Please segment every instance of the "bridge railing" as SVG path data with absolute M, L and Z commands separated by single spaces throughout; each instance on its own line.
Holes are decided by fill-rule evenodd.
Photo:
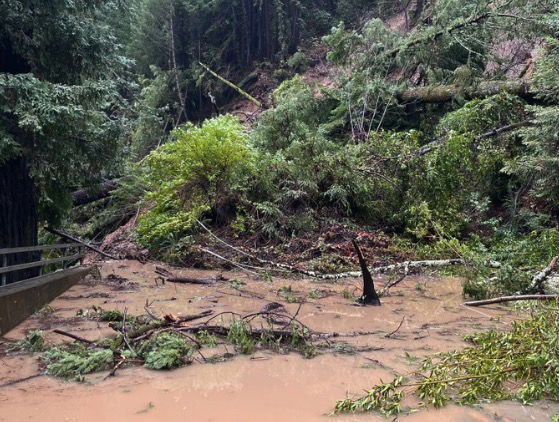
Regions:
M 42 273 L 45 266 L 50 265 L 62 264 L 62 269 L 67 268 L 68 264 L 79 261 L 84 256 L 83 249 L 83 245 L 79 243 L 66 243 L 64 244 L 59 244 L 36 246 L 8 248 L 0 249 L 0 286 L 6 286 L 9 273 L 35 268 L 40 268 L 40 273 Z M 62 254 L 60 257 L 44 259 L 40 258 L 37 260 L 12 265 L 8 265 L 10 255 L 14 255 L 24 253 L 51 251 L 55 251 L 60 250 Z M 75 253 L 71 251 L 69 256 L 65 254 L 70 250 L 78 251 Z M 26 280 L 19 280 L 18 283 Z

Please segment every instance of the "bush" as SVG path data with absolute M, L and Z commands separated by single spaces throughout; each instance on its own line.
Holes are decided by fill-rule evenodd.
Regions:
M 141 346 L 139 354 L 145 361 L 145 367 L 156 370 L 171 369 L 181 366 L 187 361 L 188 363 L 194 349 L 184 337 L 174 333 L 162 333 L 155 336 Z
M 80 379 L 83 375 L 110 368 L 113 361 L 113 352 L 110 350 L 90 350 L 82 347 L 71 350 L 62 350 L 58 348 L 51 348 L 41 356 L 47 363 L 47 374 L 64 378 L 73 378 Z
M 153 151 L 146 159 L 146 171 L 150 186 L 150 191 L 145 198 L 151 203 L 150 211 L 140 218 L 138 229 L 139 239 L 142 244 L 153 249 L 158 249 L 171 246 L 190 230 L 197 219 L 208 212 L 216 222 L 222 223 L 235 216 L 235 209 L 240 197 L 248 184 L 249 177 L 254 171 L 254 155 L 248 143 L 248 138 L 239 120 L 229 114 L 205 121 L 200 127 L 189 124 L 172 132 L 173 141 Z
M 287 61 L 287 65 L 295 72 L 303 72 L 307 69 L 309 65 L 309 61 L 306 55 L 302 51 L 298 51 L 292 55 Z

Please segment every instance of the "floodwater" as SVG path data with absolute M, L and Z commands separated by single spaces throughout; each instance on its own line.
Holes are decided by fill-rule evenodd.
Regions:
M 299 310 L 298 319 L 315 331 L 345 333 L 360 331 L 372 333 L 364 336 L 335 338 L 335 342 L 348 342 L 313 359 L 305 359 L 296 354 L 280 355 L 261 350 L 252 356 L 238 356 L 226 362 L 214 364 L 197 364 L 171 371 L 152 371 L 141 368 L 120 369 L 113 377 L 105 379 L 106 373 L 88 375 L 86 383 L 80 384 L 39 376 L 0 389 L 0 421 L 74 421 L 78 422 L 129 421 L 218 421 L 222 422 L 281 421 L 356 421 L 360 422 L 393 420 L 373 414 L 341 416 L 328 416 L 337 399 L 358 395 L 378 382 L 391 380 L 395 373 L 411 372 L 417 360 L 428 354 L 464 347 L 463 336 L 476 331 L 495 328 L 506 329 L 512 320 L 522 316 L 504 307 L 467 308 L 462 306 L 460 279 L 410 276 L 383 299 L 383 307 L 357 307 L 342 297 L 342 291 L 359 291 L 360 280 L 346 280 L 332 284 L 299 279 L 266 281 L 254 280 L 241 273 L 225 273 L 225 277 L 245 282 L 232 284 L 225 282 L 212 286 L 181 285 L 156 282 L 155 265 L 128 261 L 106 262 L 101 270 L 104 279 L 113 278 L 111 283 L 85 281 L 73 287 L 49 305 L 55 311 L 31 317 L 8 335 L 10 339 L 22 338 L 28 329 L 61 329 L 92 340 L 111 333 L 106 324 L 89 321 L 76 317 L 77 311 L 94 305 L 136 314 L 143 313 L 147 300 L 153 312 L 186 315 L 210 309 L 215 313 L 230 311 L 245 314 L 256 312 L 264 305 L 272 301 L 283 302 L 278 293 L 279 288 L 291 286 L 293 295 L 307 298 Z M 412 414 L 399 416 L 397 420 L 413 422 L 436 421 L 545 421 L 559 411 L 558 405 L 544 402 L 527 407 L 512 401 L 474 408 L 451 406 L 441 410 L 424 409 Z M 23 379 L 40 373 L 36 358 L 23 354 L 0 354 L 0 384 Z M 175 270 L 176 274 L 207 279 L 216 275 L 215 271 Z M 295 313 L 300 304 L 284 304 L 290 313 Z M 49 341 L 67 341 L 49 331 Z M 349 354 L 350 346 L 359 349 L 358 353 Z M 120 284 L 116 276 L 129 280 Z M 310 291 L 312 297 L 327 296 L 321 299 L 308 298 Z

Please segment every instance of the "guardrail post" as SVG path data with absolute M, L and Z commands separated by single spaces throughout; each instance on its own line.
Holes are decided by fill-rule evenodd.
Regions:
M 3 273 L 1 277 L 1 285 L 4 286 L 7 284 L 7 273 Z M 3 267 L 7 267 L 7 254 L 3 254 L 5 255 L 2 255 L 2 265 Z

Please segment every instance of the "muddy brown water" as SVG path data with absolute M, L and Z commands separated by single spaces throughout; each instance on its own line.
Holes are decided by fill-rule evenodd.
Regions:
M 309 280 L 290 280 L 256 281 L 240 273 L 226 273 L 227 278 L 244 281 L 240 292 L 224 281 L 214 287 L 155 283 L 154 263 L 143 265 L 134 261 L 105 262 L 101 270 L 103 278 L 119 276 L 129 280 L 121 284 L 115 281 L 108 284 L 85 281 L 73 287 L 49 305 L 54 312 L 31 317 L 8 335 L 9 339 L 21 339 L 29 329 L 62 329 L 92 340 L 111 333 L 106 324 L 76 318 L 77 311 L 94 305 L 136 314 L 143 313 L 147 299 L 155 312 L 187 315 L 210 309 L 215 313 L 230 311 L 246 314 L 256 312 L 266 303 L 283 300 L 276 294 L 280 288 L 291 286 L 294 295 L 308 298 L 299 311 L 298 319 L 317 332 L 335 332 L 372 331 L 371 335 L 342 339 L 350 345 L 368 351 L 346 354 L 347 345 L 312 359 L 305 359 L 296 354 L 280 355 L 261 350 L 252 356 L 239 356 L 226 362 L 214 364 L 195 364 L 172 371 L 152 371 L 142 368 L 128 368 L 117 371 L 117 376 L 105 379 L 106 373 L 88 375 L 86 383 L 78 384 L 42 376 L 0 388 L 0 421 L 167 421 L 220 421 L 224 422 L 279 421 L 390 421 L 376 414 L 328 416 L 337 399 L 358 395 L 378 382 L 391 380 L 395 373 L 409 373 L 419 359 L 427 354 L 465 347 L 463 335 L 492 328 L 507 329 L 510 322 L 522 316 L 505 307 L 467 308 L 462 305 L 460 279 L 450 277 L 410 277 L 383 299 L 383 307 L 355 307 L 342 297 L 342 291 L 358 290 L 361 280 L 346 280 L 336 283 L 319 283 Z M 545 421 L 559 411 L 557 404 L 542 402 L 526 407 L 516 402 L 503 402 L 474 408 L 451 406 L 440 410 L 424 409 L 412 414 L 399 416 L 398 420 L 412 422 L 435 421 Z M 0 356 L 0 385 L 41 373 L 36 360 L 27 354 L 4 354 Z M 181 270 L 176 272 L 189 277 L 210 278 L 217 272 Z M 328 292 L 329 296 L 321 299 L 308 299 L 309 292 L 318 290 Z M 49 340 L 58 342 L 68 340 L 49 332 Z M 299 304 L 284 304 L 290 313 L 296 312 Z M 387 339 L 386 334 L 395 331 L 401 323 L 399 330 Z

